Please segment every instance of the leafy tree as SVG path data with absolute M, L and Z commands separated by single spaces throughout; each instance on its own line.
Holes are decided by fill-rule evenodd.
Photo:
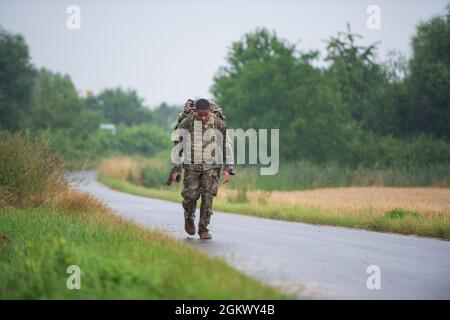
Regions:
M 171 106 L 164 102 L 152 111 L 153 115 L 153 119 L 152 123 L 166 130 L 169 130 L 173 128 L 175 120 L 177 119 L 177 117 L 182 110 L 179 106 Z
M 168 133 L 157 127 L 147 124 L 136 125 L 129 127 L 122 125 L 119 125 L 116 137 L 117 145 L 118 150 L 126 154 L 136 154 L 136 153 L 148 156 L 152 156 L 162 150 L 170 150 L 170 137 Z
M 227 59 L 229 65 L 222 68 L 216 76 L 211 90 L 218 102 L 226 105 L 225 113 L 234 126 L 259 128 L 280 127 L 287 124 L 288 120 L 286 114 L 294 113 L 293 106 L 288 103 L 288 94 L 294 83 L 295 72 L 294 67 L 296 63 L 293 47 L 278 39 L 275 33 L 272 33 L 265 29 L 259 29 L 252 33 L 246 34 L 242 41 L 233 43 Z
M 228 65 L 222 68 L 216 76 L 211 91 L 221 104 L 222 103 L 231 127 L 248 128 L 280 128 L 280 145 L 282 157 L 289 159 L 309 158 L 320 162 L 328 159 L 331 153 L 341 152 L 345 142 L 345 125 L 350 119 L 348 113 L 342 108 L 342 100 L 334 83 L 324 76 L 322 70 L 313 66 L 312 62 L 317 56 L 317 52 L 297 52 L 295 47 L 277 38 L 276 34 L 263 29 L 259 29 L 252 33 L 246 34 L 242 40 L 233 44 L 228 56 Z
M 143 106 L 143 101 L 134 90 L 129 90 L 125 91 L 120 88 L 115 89 L 107 89 L 102 92 L 92 100 L 89 106 L 90 110 L 97 110 L 102 113 L 105 121 L 113 123 L 117 125 L 121 123 L 128 125 L 144 123 L 152 121 L 152 114 L 151 110 Z
M 429 20 L 420 24 L 417 28 L 417 33 L 412 40 L 413 57 L 410 61 L 410 76 L 407 83 L 409 94 L 409 99 L 408 103 L 401 112 L 404 117 L 403 128 L 407 132 L 431 134 L 436 137 L 441 137 L 450 138 L 450 25 L 450 6 L 448 6 L 446 15 L 436 16 Z
M 388 54 L 388 58 L 382 65 L 387 81 L 384 85 L 385 87 L 383 100 L 385 105 L 377 110 L 377 121 L 383 129 L 381 133 L 398 137 L 403 137 L 409 135 L 404 128 L 404 122 L 406 118 L 406 113 L 409 112 L 409 94 L 406 81 L 409 76 L 409 70 L 408 61 L 401 53 L 394 51 L 390 51 Z
M 29 104 L 33 82 L 34 70 L 31 64 L 27 45 L 21 35 L 11 34 L 0 27 L 0 127 L 5 129 L 14 130 L 18 130 L 25 126 L 28 112 L 30 108 Z
M 84 104 L 69 76 L 51 72 L 45 69 L 40 69 L 37 74 L 33 90 L 32 101 L 32 111 L 31 109 L 32 120 L 31 127 L 35 129 L 60 128 L 68 128 L 73 127 L 82 116 L 82 111 L 84 111 Z
M 328 41 L 326 61 L 329 61 L 331 64 L 327 72 L 338 84 L 343 101 L 346 107 L 351 114 L 352 118 L 361 126 L 374 132 L 382 134 L 386 133 L 385 119 L 382 115 L 386 113 L 385 108 L 386 104 L 384 99 L 386 95 L 387 82 L 387 78 L 383 68 L 375 60 L 375 56 L 377 47 L 377 43 L 367 46 L 360 46 L 356 44 L 356 40 L 362 37 L 351 32 L 350 25 L 347 25 L 347 32 L 339 32 L 337 37 L 333 37 Z

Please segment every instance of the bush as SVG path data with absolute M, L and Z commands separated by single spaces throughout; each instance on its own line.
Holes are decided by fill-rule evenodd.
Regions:
M 156 187 L 160 187 L 164 185 L 168 178 L 169 170 L 161 170 L 161 169 L 151 165 L 145 165 L 142 169 L 140 175 L 141 180 L 143 185 L 150 188 Z
M 393 219 L 400 219 L 404 218 L 408 216 L 416 218 L 420 217 L 420 215 L 418 212 L 410 211 L 405 210 L 400 208 L 396 208 L 386 212 L 385 212 L 383 216 L 386 218 Z
M 0 176 L 0 206 L 7 207 L 40 206 L 48 202 L 51 198 L 57 192 L 68 186 L 62 174 L 62 170 L 64 166 L 63 160 L 51 151 L 43 134 L 39 134 L 32 138 L 24 134 L 18 133 L 13 134 L 7 131 L 0 131 Z
M 131 127 L 127 127 L 122 125 L 118 126 L 116 138 L 117 147 L 123 154 L 138 154 L 148 156 L 152 156 L 161 151 L 170 148 L 170 136 L 161 129 L 148 124 L 142 124 Z
M 82 133 L 71 128 L 65 128 L 53 129 L 45 131 L 52 149 L 59 153 L 74 167 L 78 168 L 78 165 L 88 160 L 96 161 L 109 156 L 129 155 L 133 154 L 147 156 L 153 156 L 162 150 L 170 150 L 170 138 L 167 133 L 161 129 L 148 124 L 142 124 L 136 126 L 130 127 L 123 125 L 119 125 L 115 137 L 108 131 L 98 129 L 88 133 Z

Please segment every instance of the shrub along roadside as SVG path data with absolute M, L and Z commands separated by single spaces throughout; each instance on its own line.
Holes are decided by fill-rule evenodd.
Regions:
M 5 206 L 19 207 L 28 206 L 40 206 L 48 202 L 55 193 L 67 187 L 67 184 L 63 177 L 62 172 L 64 165 L 64 161 L 50 150 L 43 134 L 30 137 L 26 134 L 18 133 L 13 134 L 7 131 L 0 130 L 0 207 Z

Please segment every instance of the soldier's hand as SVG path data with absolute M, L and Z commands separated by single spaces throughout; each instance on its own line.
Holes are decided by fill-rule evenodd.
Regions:
M 222 173 L 223 179 L 223 183 L 227 183 L 229 180 L 230 175 L 228 171 L 223 171 Z
M 181 176 L 181 173 L 177 171 L 173 173 L 172 173 L 171 177 L 172 181 L 176 182 L 179 176 Z

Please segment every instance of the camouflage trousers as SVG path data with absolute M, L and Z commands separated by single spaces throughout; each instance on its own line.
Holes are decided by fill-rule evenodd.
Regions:
M 184 199 L 182 203 L 184 210 L 184 214 L 185 218 L 195 219 L 195 213 L 197 202 L 201 194 L 200 218 L 198 228 L 198 232 L 209 231 L 207 227 L 210 222 L 210 218 L 213 213 L 212 209 L 214 197 L 217 195 L 219 178 L 219 169 L 212 169 L 205 171 L 199 171 L 188 169 L 184 173 L 184 178 L 183 182 L 184 186 L 181 194 Z

